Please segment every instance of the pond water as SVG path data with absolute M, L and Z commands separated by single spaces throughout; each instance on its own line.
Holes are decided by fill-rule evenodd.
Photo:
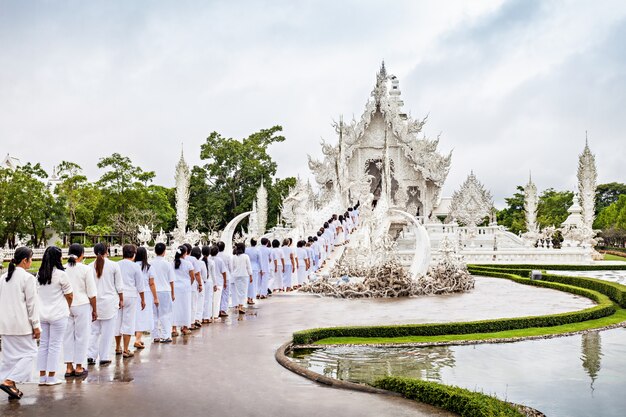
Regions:
M 552 417 L 623 417 L 626 413 L 626 329 L 619 329 L 551 339 L 502 344 L 413 348 L 333 347 L 317 350 L 295 351 L 291 359 L 314 371 L 327 376 L 355 382 L 371 382 L 385 375 L 406 376 L 455 385 L 533 407 Z

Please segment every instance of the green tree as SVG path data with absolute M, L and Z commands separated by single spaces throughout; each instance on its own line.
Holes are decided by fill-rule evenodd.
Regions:
M 596 191 L 596 208 L 595 206 L 596 215 L 600 213 L 604 208 L 616 202 L 621 195 L 626 195 L 626 184 L 614 182 L 610 183 L 598 185 Z
M 568 209 L 572 206 L 574 193 L 569 191 L 556 191 L 550 187 L 542 193 L 539 198 L 537 220 L 540 228 L 551 226 L 559 227 L 568 216 Z
M 517 234 L 520 232 L 526 232 L 527 228 L 525 223 L 524 204 L 524 189 L 521 185 L 516 187 L 517 192 L 511 197 L 505 199 L 507 207 L 497 212 L 497 216 L 498 224 L 505 226 L 513 233 Z

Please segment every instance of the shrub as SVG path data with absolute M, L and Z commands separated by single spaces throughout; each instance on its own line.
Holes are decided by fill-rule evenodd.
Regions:
M 601 270 L 626 270 L 626 265 L 553 265 L 545 264 L 547 265 L 535 264 L 500 264 L 496 265 L 492 264 L 474 264 L 467 267 L 477 267 L 481 268 L 485 267 L 489 268 L 508 269 L 526 269 L 533 270 L 531 269 L 550 270 L 580 271 Z
M 379 388 L 399 393 L 406 398 L 435 406 L 458 414 L 463 417 L 524 417 L 523 413 L 510 404 L 497 398 L 480 393 L 470 391 L 462 388 L 409 378 L 392 376 L 377 380 L 374 385 Z

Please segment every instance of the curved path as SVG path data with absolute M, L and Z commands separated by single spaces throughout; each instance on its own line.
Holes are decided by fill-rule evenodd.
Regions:
M 118 359 L 107 368 L 90 367 L 90 374 L 86 381 L 74 381 L 54 387 L 38 387 L 34 384 L 22 386 L 25 396 L 20 403 L 0 400 L 0 416 L 133 416 L 268 416 L 381 416 L 451 416 L 446 412 L 394 396 L 374 395 L 325 387 L 285 370 L 273 359 L 276 349 L 291 338 L 293 331 L 322 326 L 409 323 L 470 320 L 556 313 L 586 308 L 593 304 L 587 299 L 552 290 L 525 286 L 504 280 L 477 278 L 475 291 L 465 294 L 392 300 L 338 300 L 298 294 L 278 295 L 263 303 L 240 320 L 231 318 L 205 327 L 186 338 L 179 338 L 175 344 L 151 346 L 127 360 Z

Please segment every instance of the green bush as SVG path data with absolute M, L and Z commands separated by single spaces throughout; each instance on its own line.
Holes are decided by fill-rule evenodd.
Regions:
M 463 417 L 523 417 L 524 415 L 512 405 L 494 397 L 460 388 L 437 383 L 402 377 L 395 377 L 391 376 L 377 380 L 374 385 L 379 388 L 399 393 L 405 398 L 429 404 L 458 414 Z
M 599 292 L 607 296 L 623 308 L 626 308 L 626 286 L 616 283 L 588 277 L 581 277 L 567 276 L 552 274 L 543 274 L 540 281 L 531 281 L 536 284 L 543 281 L 564 284 L 571 286 L 584 288 Z M 513 278 L 505 275 L 509 275 L 514 274 L 524 276 L 530 276 L 531 269 L 523 269 L 501 268 L 501 265 L 481 266 L 472 265 L 467 268 L 469 272 L 476 275 L 491 276 L 501 277 L 516 280 Z
M 536 269 L 543 270 L 580 271 L 603 270 L 626 270 L 626 265 L 596 265 L 598 264 L 590 265 L 550 265 L 518 264 L 500 264 L 496 265 L 492 264 L 474 264 L 467 267 L 477 267 L 481 268 L 486 267 L 490 268 L 495 267 L 502 269 L 530 269 L 528 270 Z

